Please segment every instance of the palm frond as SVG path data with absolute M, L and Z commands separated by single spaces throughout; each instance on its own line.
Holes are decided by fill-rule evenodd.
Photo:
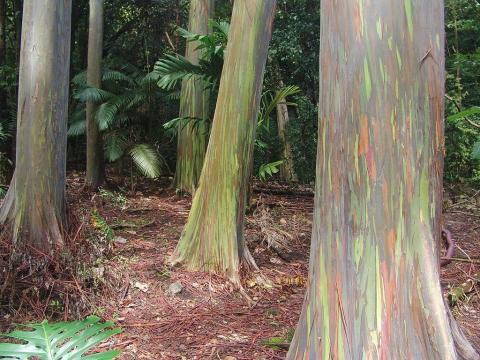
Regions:
M 202 76 L 204 73 L 201 67 L 193 64 L 184 57 L 180 55 L 175 56 L 171 55 L 166 55 L 164 59 L 159 60 L 155 65 L 154 71 L 161 77 L 157 83 L 159 87 L 165 90 L 170 90 L 179 84 L 182 80 L 190 78 L 191 76 L 198 75 Z
M 87 75 L 86 71 L 83 71 L 75 75 L 71 81 L 74 85 L 80 86 L 82 87 L 87 85 Z
M 151 178 L 155 178 L 161 175 L 161 163 L 160 158 L 156 150 L 147 144 L 140 144 L 134 146 L 130 151 L 131 156 L 138 169 L 146 176 Z
M 270 177 L 279 172 L 279 166 L 285 161 L 281 160 L 280 161 L 276 161 L 271 163 L 263 164 L 260 166 L 259 171 L 259 176 L 262 181 L 265 181 L 270 175 Z
M 280 89 L 273 98 L 270 93 L 267 92 L 263 94 L 262 99 L 262 104 L 259 116 L 258 123 L 259 126 L 263 125 L 263 123 L 267 122 L 271 114 L 281 102 L 285 101 L 287 97 L 297 94 L 302 90 L 297 86 L 287 86 Z M 296 105 L 293 103 L 288 103 L 291 105 Z
M 124 154 L 127 142 L 127 137 L 122 132 L 118 131 L 113 131 L 108 133 L 105 137 L 104 148 L 104 153 L 106 160 L 110 162 L 114 162 L 121 158 Z
M 135 86 L 135 80 L 130 76 L 123 72 L 115 70 L 107 69 L 103 72 L 102 80 L 105 81 L 118 81 L 127 83 L 130 85 Z
M 81 120 L 74 122 L 69 126 L 67 134 L 70 137 L 75 137 L 83 135 L 86 133 L 86 123 L 85 119 L 83 120 Z
M 139 91 L 132 91 L 121 95 L 116 96 L 111 99 L 107 102 L 101 105 L 98 110 L 96 115 L 99 128 L 102 131 L 109 129 L 114 122 L 119 118 L 122 112 L 128 111 L 141 104 L 145 101 L 146 97 L 146 93 Z
M 24 343 L 0 343 L 0 358 L 7 359 L 27 360 L 34 357 L 43 360 L 64 360 L 68 359 L 89 360 L 107 360 L 114 359 L 119 355 L 119 351 L 110 351 L 84 356 L 84 354 L 112 336 L 122 332 L 117 328 L 113 328 L 114 323 L 110 322 L 101 323 L 98 317 L 92 316 L 82 321 L 51 323 L 45 321 L 39 324 L 29 324 L 25 326 L 30 330 L 17 330 L 2 336 L 16 340 L 20 340 Z
M 105 90 L 93 87 L 86 87 L 81 90 L 77 92 L 73 95 L 74 99 L 84 103 L 89 102 L 97 103 L 98 104 L 106 101 L 116 95 Z

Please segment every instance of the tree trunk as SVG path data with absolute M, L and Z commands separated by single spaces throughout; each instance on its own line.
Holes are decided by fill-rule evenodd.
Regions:
M 252 155 L 265 66 L 276 2 L 275 0 L 243 1 L 235 2 L 230 30 L 230 36 L 227 48 L 211 135 L 198 188 L 195 194 L 188 220 L 173 258 L 173 262 L 184 262 L 189 269 L 218 271 L 227 275 L 235 282 L 239 281 L 239 260 L 250 254 L 244 252 L 245 247 L 243 235 L 246 194 L 248 184 L 250 159 Z
M 21 41 L 22 29 L 23 7 L 23 0 L 13 0 L 14 13 L 15 19 L 16 44 L 15 52 L 17 60 L 21 59 L 20 58 Z
M 104 184 L 104 163 L 102 135 L 98 128 L 95 114 L 97 110 L 97 105 L 91 102 L 87 102 L 86 116 L 87 138 L 87 154 L 86 177 L 86 186 L 91 189 L 96 189 Z M 88 46 L 88 57 L 87 80 L 88 86 L 99 88 L 101 87 L 101 82 L 102 72 L 101 68 L 103 48 L 103 17 L 103 0 L 90 0 L 90 8 Z
M 174 184 L 176 188 L 182 191 L 193 193 L 198 184 L 203 164 L 208 138 L 207 129 L 204 122 L 199 126 L 191 121 L 186 126 L 178 129 L 177 161 Z M 179 116 L 195 119 L 207 119 L 209 115 L 209 90 L 205 88 L 206 84 L 202 80 L 197 77 L 191 77 L 190 79 L 183 81 L 180 102 L 180 111 Z M 191 0 L 189 20 L 189 31 L 198 34 L 207 34 L 209 30 L 208 25 L 209 20 L 214 14 L 214 0 Z M 197 49 L 199 42 L 187 42 L 186 58 L 194 64 L 198 64 L 201 54 L 201 50 Z
M 287 103 L 285 99 L 278 103 L 277 108 L 277 116 L 278 134 L 283 147 L 282 151 L 283 155 L 283 163 L 280 167 L 280 179 L 287 182 L 295 182 L 299 180 L 295 172 L 294 167 L 292 151 L 290 142 L 288 138 L 287 131 L 289 120 L 289 116 Z M 283 88 L 284 85 L 282 81 L 280 81 L 280 88 Z
M 315 210 L 310 261 L 309 284 L 301 317 L 287 359 L 455 359 L 460 358 L 479 359 L 467 344 L 457 353 L 440 287 L 438 245 L 441 234 L 444 92 L 444 43 L 443 0 L 424 0 L 420 1 L 348 0 L 339 5 L 333 0 L 322 0 L 320 79 L 319 137 Z
M 20 255 L 52 254 L 53 250 L 63 247 L 62 230 L 65 223 L 65 199 L 67 110 L 69 82 L 71 0 L 25 0 L 24 5 L 22 43 L 20 69 L 17 126 L 17 145 L 15 174 L 6 198 L 0 210 L 0 223 L 12 229 L 14 252 Z

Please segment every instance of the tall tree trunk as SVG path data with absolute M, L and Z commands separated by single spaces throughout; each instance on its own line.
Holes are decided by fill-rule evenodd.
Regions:
M 16 44 L 16 47 L 15 52 L 17 60 L 21 59 L 20 58 L 21 40 L 22 31 L 23 5 L 23 0 L 13 0 L 14 15 L 15 21 Z
M 185 126 L 178 129 L 177 162 L 174 184 L 176 188 L 182 191 L 193 193 L 198 184 L 203 164 L 208 138 L 207 129 L 203 122 L 198 127 L 191 121 Z M 209 115 L 209 91 L 203 81 L 197 77 L 191 77 L 190 79 L 183 81 L 180 102 L 180 111 L 179 116 L 197 119 L 207 119 Z M 189 31 L 199 34 L 207 34 L 209 30 L 208 26 L 208 22 L 214 13 L 214 0 L 191 0 L 189 20 Z M 201 54 L 201 50 L 197 49 L 199 42 L 188 42 L 186 50 L 186 58 L 194 64 L 198 64 Z
M 294 169 L 293 156 L 290 142 L 288 138 L 287 131 L 288 126 L 289 122 L 289 116 L 287 103 L 285 99 L 278 103 L 277 108 L 277 120 L 278 134 L 283 147 L 282 151 L 283 157 L 283 163 L 280 167 L 280 171 L 279 175 L 281 180 L 289 182 L 295 182 L 299 180 L 296 174 Z M 280 88 L 283 88 L 284 85 L 282 81 L 280 81 Z
M 230 36 L 227 48 L 211 135 L 198 188 L 195 194 L 189 218 L 173 257 L 173 262 L 184 262 L 189 269 L 218 271 L 229 276 L 234 282 L 238 282 L 239 260 L 247 255 L 243 237 L 246 191 L 248 184 L 250 159 L 252 154 L 264 72 L 276 2 L 275 0 L 262 1 L 237 1 L 234 6 L 230 30 Z
M 101 68 L 103 48 L 103 28 L 104 24 L 103 5 L 103 0 L 90 0 L 89 18 L 88 55 L 87 82 L 88 86 L 99 88 L 101 87 L 101 81 L 102 73 Z M 104 163 L 102 135 L 99 130 L 97 123 L 95 114 L 97 109 L 97 105 L 91 102 L 87 102 L 86 116 L 87 136 L 87 155 L 86 178 L 86 186 L 92 189 L 96 189 L 104 183 Z
M 310 261 L 309 284 L 301 317 L 287 359 L 458 359 L 440 284 L 438 246 L 441 230 L 443 152 L 444 80 L 444 27 L 443 0 L 424 0 L 420 1 L 350 0 L 344 1 L 322 0 L 319 131 L 315 210 Z M 479 359 L 468 345 L 462 349 L 460 358 Z
M 36 255 L 38 251 L 45 254 L 51 254 L 53 250 L 63 247 L 62 230 L 65 223 L 65 199 L 67 110 L 69 81 L 71 0 L 24 0 L 22 44 L 20 68 L 17 125 L 17 145 L 15 174 L 5 200 L 0 211 L 0 223 L 12 229 L 14 249 L 18 255 Z

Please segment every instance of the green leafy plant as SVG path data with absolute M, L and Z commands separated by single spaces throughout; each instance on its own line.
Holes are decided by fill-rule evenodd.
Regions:
M 181 54 L 168 54 L 158 61 L 155 66 L 154 72 L 159 78 L 156 85 L 165 90 L 171 90 L 179 86 L 182 81 L 191 77 L 196 76 L 200 78 L 210 87 L 215 88 L 218 84 L 223 65 L 224 55 L 228 39 L 229 23 L 210 20 L 209 25 L 212 32 L 206 35 L 192 33 L 182 28 L 177 28 L 178 33 L 189 42 L 194 41 L 199 43 L 197 49 L 202 50 L 202 54 L 198 64 L 193 64 Z
M 91 212 L 91 223 L 94 228 L 101 234 L 102 238 L 106 239 L 107 241 L 111 241 L 113 240 L 115 235 L 113 230 L 104 218 L 95 210 Z
M 281 161 L 276 161 L 271 163 L 265 164 L 263 164 L 260 166 L 258 174 L 259 174 L 259 178 L 263 181 L 265 181 L 270 175 L 270 177 L 279 172 L 279 167 L 282 163 L 283 165 L 283 160 L 279 160 Z
M 163 168 L 166 164 L 153 143 L 139 143 L 138 138 L 148 137 L 150 132 L 147 126 L 152 117 L 149 113 L 150 107 L 159 102 L 163 94 L 159 90 L 156 84 L 158 77 L 155 73 L 151 72 L 146 75 L 132 65 L 122 64 L 120 70 L 104 69 L 102 77 L 102 89 L 87 86 L 85 72 L 76 75 L 72 81 L 74 86 L 73 97 L 78 103 L 77 110 L 71 118 L 68 134 L 71 138 L 84 135 L 86 131 L 85 110 L 85 102 L 92 102 L 98 104 L 98 109 L 95 116 L 104 140 L 104 152 L 106 160 L 112 163 L 121 159 L 128 154 L 140 172 L 145 176 L 153 178 L 160 176 Z
M 116 350 L 109 351 L 87 355 L 84 355 L 94 349 L 98 345 L 112 336 L 120 333 L 122 329 L 114 328 L 113 322 L 101 322 L 99 317 L 91 316 L 84 320 L 68 322 L 50 323 L 46 320 L 40 323 L 21 326 L 25 330 L 17 330 L 1 336 L 23 343 L 0 343 L 0 358 L 7 359 L 30 360 L 28 359 L 51 360 L 109 360 L 114 359 L 118 356 L 120 352 Z

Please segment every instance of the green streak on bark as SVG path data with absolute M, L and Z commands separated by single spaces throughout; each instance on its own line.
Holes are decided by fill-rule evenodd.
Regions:
M 193 193 L 197 187 L 203 165 L 208 139 L 207 129 L 204 123 L 196 124 L 190 122 L 186 125 L 178 130 L 177 159 L 176 172 L 174 182 L 176 188 L 182 191 Z M 205 83 L 197 77 L 194 76 L 183 81 L 182 85 L 179 116 L 195 119 L 208 119 L 209 115 L 209 99 L 210 95 Z M 190 5 L 189 26 L 189 31 L 198 34 L 207 34 L 209 30 L 208 25 L 209 19 L 213 17 L 214 11 L 214 0 L 192 0 Z M 201 54 L 201 50 L 197 49 L 199 42 L 189 42 L 187 45 L 186 58 L 194 64 L 198 64 Z
M 226 274 L 235 282 L 239 281 L 238 271 L 240 259 L 244 256 L 244 243 L 243 234 L 246 193 L 249 175 L 249 165 L 252 154 L 264 72 L 276 1 L 237 1 L 234 5 L 229 38 L 211 135 L 198 188 L 195 194 L 188 220 L 172 260 L 174 263 L 183 262 L 188 268 L 196 270 L 212 270 Z

